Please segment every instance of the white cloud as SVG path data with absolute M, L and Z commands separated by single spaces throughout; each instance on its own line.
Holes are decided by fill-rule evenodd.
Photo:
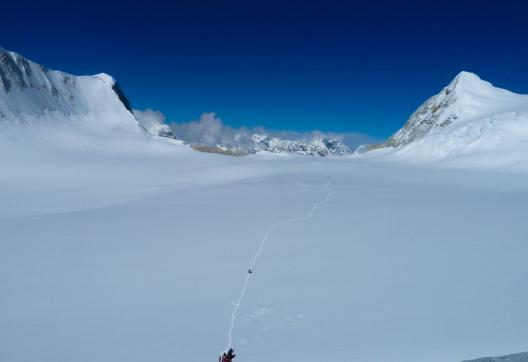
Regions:
M 200 144 L 210 146 L 221 144 L 230 147 L 249 148 L 253 143 L 251 136 L 257 133 L 284 139 L 301 140 L 299 139 L 309 140 L 315 137 L 338 139 L 353 149 L 357 148 L 360 144 L 374 143 L 378 141 L 366 135 L 358 133 L 339 133 L 316 131 L 304 132 L 271 130 L 260 127 L 247 128 L 247 127 L 234 128 L 224 124 L 222 120 L 213 112 L 203 113 L 198 120 L 187 122 L 171 122 L 170 126 L 176 138 L 192 144 Z M 149 133 L 156 134 L 164 123 L 166 118 L 161 112 L 150 109 L 133 111 L 136 117 Z
M 150 135 L 158 135 L 160 130 L 166 119 L 165 115 L 163 113 L 148 108 L 143 111 L 136 109 L 133 110 L 133 114 L 140 123 L 147 131 Z
M 202 114 L 199 120 L 181 123 L 171 123 L 171 126 L 177 138 L 190 143 L 197 143 L 211 146 L 221 144 L 228 146 L 238 146 L 243 147 L 249 144 L 251 134 L 245 127 L 237 128 L 226 126 L 221 119 L 217 117 L 214 112 Z

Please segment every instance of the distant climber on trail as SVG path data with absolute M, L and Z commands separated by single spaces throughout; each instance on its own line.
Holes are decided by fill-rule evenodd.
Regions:
M 249 269 L 248 272 L 248 274 L 253 274 L 253 270 L 251 269 Z
M 226 353 L 225 351 L 221 357 L 219 357 L 219 362 L 232 362 L 235 357 L 236 357 L 236 354 L 234 354 L 234 351 L 231 347 Z

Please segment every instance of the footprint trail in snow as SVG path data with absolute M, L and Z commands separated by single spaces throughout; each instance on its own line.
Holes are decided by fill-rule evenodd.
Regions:
M 329 177 L 324 185 L 324 188 L 327 192 L 326 197 L 324 199 L 313 204 L 308 213 L 304 216 L 300 216 L 280 221 L 267 228 L 260 243 L 259 247 L 249 266 L 249 271 L 253 270 L 272 232 L 281 226 L 299 221 L 306 221 L 311 219 L 318 207 L 329 201 L 335 192 L 330 186 L 330 179 Z M 228 334 L 228 345 L 226 350 L 232 347 L 233 338 L 232 338 L 234 326 L 238 312 L 242 303 L 251 278 L 252 277 L 251 272 L 248 272 L 238 298 L 234 306 L 230 321 L 230 324 Z

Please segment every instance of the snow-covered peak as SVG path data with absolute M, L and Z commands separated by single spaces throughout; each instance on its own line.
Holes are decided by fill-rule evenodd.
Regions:
M 106 73 L 100 73 L 93 76 L 101 80 L 106 84 L 112 87 L 116 84 L 116 80 L 113 77 Z
M 453 80 L 450 84 L 449 87 L 453 88 L 457 86 L 461 88 L 481 88 L 484 86 L 493 86 L 488 82 L 483 80 L 476 74 L 471 72 L 465 71 L 461 71 Z
M 16 53 L 0 48 L 0 120 L 12 124 L 30 124 L 34 126 L 46 123 L 60 124 L 65 123 L 69 126 L 75 124 L 80 124 L 95 129 L 103 130 L 112 129 L 126 130 L 141 134 L 144 131 L 131 112 L 131 107 L 126 97 L 113 77 L 103 73 L 92 76 L 75 76 L 64 72 L 51 70 Z
M 445 158 L 449 156 L 477 156 L 481 159 L 485 154 L 488 165 L 493 158 L 499 164 L 525 158 L 524 154 L 528 153 L 528 116 L 528 95 L 517 94 L 494 86 L 490 83 L 481 79 L 475 73 L 461 72 L 445 88 L 422 104 L 411 116 L 404 126 L 383 144 L 373 148 L 392 148 L 392 154 L 398 157 L 427 160 Z
M 496 87 L 489 82 L 481 79 L 480 77 L 473 73 L 463 71 L 457 75 L 453 81 L 446 87 L 445 92 L 452 91 L 458 102 L 461 105 L 465 107 L 479 107 L 481 112 L 483 110 L 490 110 L 494 111 L 496 106 L 507 106 L 520 100 L 519 96 L 507 90 Z
M 424 102 L 411 116 L 403 128 L 394 134 L 383 146 L 400 147 L 420 139 L 438 130 L 460 122 L 482 117 L 515 108 L 519 105 L 527 102 L 528 98 L 494 86 L 490 83 L 483 80 L 474 73 L 463 71 L 456 76 L 441 92 Z

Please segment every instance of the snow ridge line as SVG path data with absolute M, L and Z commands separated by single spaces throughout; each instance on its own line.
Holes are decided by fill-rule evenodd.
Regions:
M 334 194 L 334 190 L 329 186 L 330 182 L 329 176 L 323 188 L 328 192 L 324 199 L 313 204 L 307 215 L 292 218 L 281 221 L 274 224 L 269 227 L 266 230 L 262 239 L 259 247 L 251 262 L 248 270 L 253 270 L 261 254 L 270 235 L 273 231 L 281 226 L 298 221 L 306 221 L 311 219 L 319 206 L 329 201 Z M 246 292 L 251 276 L 251 275 L 248 271 L 245 280 L 237 301 L 234 306 L 230 321 L 230 325 L 228 333 L 228 346 L 226 350 L 230 349 L 232 346 L 232 337 L 235 321 Z

